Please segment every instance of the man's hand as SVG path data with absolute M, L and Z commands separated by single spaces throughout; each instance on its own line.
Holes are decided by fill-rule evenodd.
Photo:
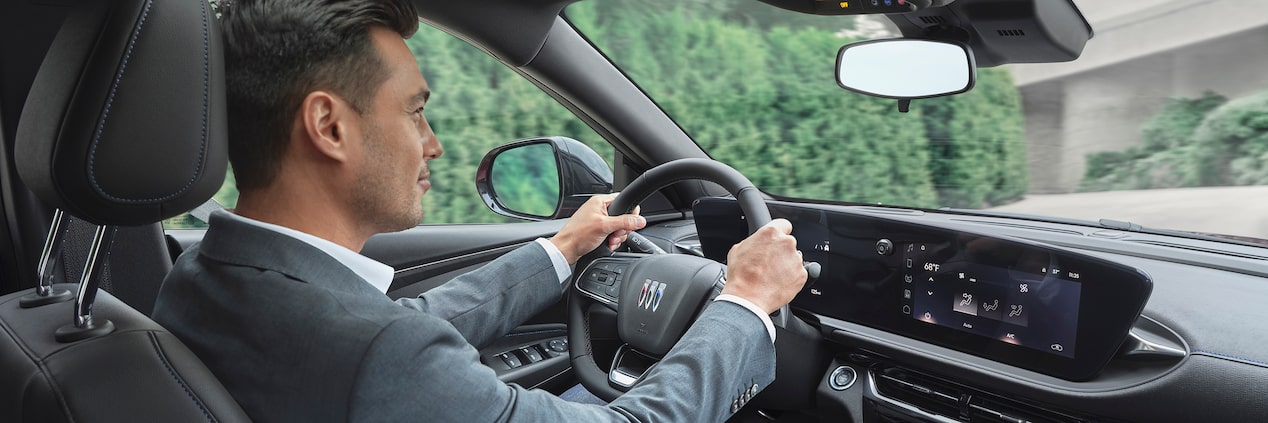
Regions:
M 629 232 L 643 228 L 646 224 L 646 220 L 638 214 L 637 207 L 633 213 L 620 216 L 609 216 L 607 210 L 610 203 L 616 198 L 616 194 L 594 195 L 578 209 L 557 235 L 549 239 L 562 252 L 569 264 L 573 264 L 583 255 L 593 250 L 606 240 L 609 249 L 615 250 L 624 241 Z
M 796 239 L 790 235 L 792 228 L 791 223 L 784 219 L 774 219 L 744 240 L 731 248 L 728 254 L 727 282 L 721 294 L 736 295 L 753 303 L 767 313 L 771 313 L 790 302 L 802 288 L 807 278 L 800 253 L 796 250 Z

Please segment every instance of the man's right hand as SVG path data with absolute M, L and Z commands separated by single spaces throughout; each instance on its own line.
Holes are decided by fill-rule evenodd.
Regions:
M 746 299 L 769 314 L 790 302 L 802 288 L 807 278 L 800 253 L 796 250 L 796 239 L 790 235 L 792 228 L 791 223 L 784 219 L 774 219 L 744 240 L 731 248 L 728 254 L 727 283 L 721 293 L 733 295 Z

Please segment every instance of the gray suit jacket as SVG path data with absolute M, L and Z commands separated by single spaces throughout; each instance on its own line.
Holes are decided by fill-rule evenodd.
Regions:
M 586 421 L 700 422 L 725 420 L 733 400 L 752 387 L 764 388 L 774 377 L 774 349 L 759 318 L 737 304 L 713 302 L 672 351 L 636 387 L 606 407 L 566 402 L 547 392 L 501 383 L 491 369 L 480 363 L 476 348 L 502 335 L 559 298 L 561 290 L 548 254 L 534 242 L 418 297 L 392 301 L 334 259 L 310 245 L 277 233 L 214 215 L 203 242 L 181 255 L 162 288 L 152 317 L 183 340 L 208 365 L 252 418 L 261 421 L 452 421 L 457 422 L 528 421 L 539 422 Z

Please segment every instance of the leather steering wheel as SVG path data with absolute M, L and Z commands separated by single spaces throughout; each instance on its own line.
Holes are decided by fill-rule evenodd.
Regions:
M 603 245 L 579 261 L 570 292 L 569 311 L 569 347 L 572 366 L 583 386 L 600 398 L 611 401 L 638 382 L 645 371 L 672 347 L 704 308 L 720 291 L 725 282 L 725 266 L 711 260 L 687 254 L 613 254 Z M 768 223 L 772 219 L 759 191 L 743 174 L 720 162 L 693 158 L 672 161 L 653 168 L 634 180 L 609 204 L 609 215 L 625 214 L 656 191 L 676 182 L 697 179 L 718 183 L 737 199 L 748 223 L 750 234 Z M 623 343 L 608 372 L 601 370 L 594 358 L 588 309 L 595 306 L 603 306 L 616 311 L 619 337 Z M 786 305 L 771 318 L 777 327 L 785 327 L 790 314 Z M 636 363 L 627 368 L 625 362 Z

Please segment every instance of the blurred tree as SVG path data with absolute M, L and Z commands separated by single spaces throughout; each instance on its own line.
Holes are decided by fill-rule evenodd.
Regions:
M 1085 175 L 1080 187 L 1080 191 L 1095 191 L 1189 187 L 1214 184 L 1219 184 L 1218 170 L 1204 163 L 1219 161 L 1207 149 L 1196 142 L 1195 133 L 1211 111 L 1228 102 L 1227 98 L 1211 92 L 1207 92 L 1195 99 L 1181 98 L 1170 98 L 1164 104 L 1161 110 L 1142 125 L 1142 144 L 1125 150 L 1093 153 L 1088 155 Z
M 1028 171 L 1025 154 L 1024 126 L 1020 110 L 1020 96 L 1006 69 L 979 69 L 979 78 L 974 90 L 961 95 L 916 101 L 917 105 L 924 111 L 931 158 L 929 169 L 936 187 L 941 205 L 960 208 L 982 208 L 1014 201 L 1021 198 L 1028 186 Z
M 763 189 L 778 195 L 839 201 L 930 207 L 942 205 L 973 207 L 998 204 L 1018 198 L 1026 186 L 1026 166 L 1018 95 L 1006 71 L 982 70 L 976 90 L 966 95 L 938 100 L 920 100 L 910 114 L 897 113 L 894 102 L 841 91 L 832 76 L 835 55 L 855 24 L 854 18 L 799 15 L 749 0 L 615 1 L 586 1 L 568 6 L 565 17 L 627 73 L 714 158 L 738 168 Z M 489 223 L 510 221 L 487 210 L 474 189 L 474 172 L 482 156 L 493 147 L 519 138 L 556 135 L 579 139 L 610 160 L 615 156 L 611 146 L 550 96 L 484 52 L 425 24 L 408 43 L 434 92 L 425 114 L 446 149 L 443 157 L 431 162 L 433 190 L 423 199 L 426 223 Z M 236 197 L 230 182 L 221 197 Z

